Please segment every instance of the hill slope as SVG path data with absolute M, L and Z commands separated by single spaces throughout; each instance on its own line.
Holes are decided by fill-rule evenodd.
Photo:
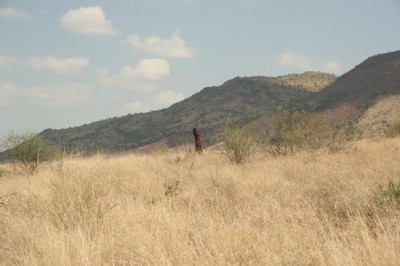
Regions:
M 298 87 L 306 89 L 313 92 L 318 92 L 330 85 L 336 80 L 336 76 L 332 74 L 328 73 L 318 72 L 306 72 L 302 74 L 291 74 L 277 77 L 275 80 L 282 85 Z
M 384 98 L 380 100 L 366 111 L 362 115 L 357 122 L 356 127 L 358 133 L 362 138 L 381 137 L 385 136 L 385 131 L 389 126 L 398 121 L 400 121 L 400 94 L 389 96 Z
M 57 130 L 44 130 L 41 135 L 48 139 L 69 150 L 76 148 L 86 151 L 102 149 L 108 152 L 127 150 L 138 148 L 165 139 L 171 146 L 191 140 L 191 131 L 193 127 L 199 127 L 205 144 L 212 142 L 215 132 L 215 128 L 232 119 L 239 119 L 245 122 L 254 120 L 269 114 L 280 105 L 288 104 L 312 94 L 311 90 L 315 90 L 315 86 L 305 84 L 306 76 L 312 75 L 315 84 L 331 84 L 335 78 L 333 74 L 307 72 L 301 75 L 279 77 L 275 78 L 261 77 L 235 78 L 226 82 L 220 86 L 208 87 L 188 98 L 165 109 L 151 112 L 124 116 L 124 117 L 109 119 L 74 128 Z M 300 82 L 294 82 L 297 78 Z
M 379 99 L 385 96 L 392 95 L 400 93 L 400 51 L 372 56 L 345 74 L 337 78 L 334 83 L 317 93 L 313 95 L 308 96 L 307 102 L 313 102 L 317 104 L 317 111 L 324 112 L 334 118 L 342 121 L 354 119 L 359 116 Z
M 208 87 L 190 97 L 163 110 L 137 114 L 95 122 L 87 125 L 68 129 L 54 130 L 49 129 L 42 132 L 42 136 L 69 150 L 76 148 L 84 151 L 88 151 L 101 149 L 107 152 L 130 150 L 161 141 L 172 146 L 192 140 L 191 131 L 193 127 L 198 127 L 206 145 L 213 142 L 216 128 L 222 125 L 229 120 L 235 120 L 239 119 L 244 122 L 254 121 L 270 114 L 280 105 L 285 105 L 305 108 L 306 110 L 319 112 L 334 120 L 342 122 L 354 121 L 381 98 L 393 95 L 400 94 L 400 51 L 377 55 L 369 58 L 347 73 L 336 79 L 334 75 L 318 72 L 307 72 L 303 74 L 293 74 L 274 78 L 270 77 L 238 77 L 228 81 L 220 86 Z M 312 110 L 309 106 L 317 106 Z M 392 114 L 400 118 L 400 114 Z

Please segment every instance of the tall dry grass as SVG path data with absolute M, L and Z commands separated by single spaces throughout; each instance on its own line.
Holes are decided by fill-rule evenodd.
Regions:
M 91 158 L 69 158 L 44 166 L 35 175 L 27 175 L 12 166 L 0 165 L 8 170 L 8 174 L 0 178 L 0 265 L 7 265 L 262 265 L 397 265 L 400 260 L 400 207 L 396 202 L 383 202 L 378 191 L 378 186 L 392 180 L 400 180 L 400 138 L 377 142 L 358 142 L 355 150 L 345 153 L 303 153 L 285 157 L 276 157 L 260 154 L 247 164 L 238 166 L 211 151 L 206 151 L 205 156 L 195 156 L 184 151 L 174 151 L 150 156 L 128 155 L 117 157 L 98 155 Z

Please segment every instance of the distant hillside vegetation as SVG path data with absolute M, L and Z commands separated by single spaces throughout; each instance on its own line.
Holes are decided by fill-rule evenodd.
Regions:
M 356 128 L 359 135 L 363 138 L 381 137 L 385 136 L 385 132 L 389 126 L 396 122 L 400 121 L 400 94 L 397 95 L 389 96 L 380 100 L 365 112 L 360 118 L 357 123 Z
M 308 72 L 301 74 L 293 74 L 277 77 L 238 77 L 227 81 L 219 86 L 208 87 L 188 98 L 165 109 L 104 120 L 73 128 L 57 130 L 47 129 L 40 134 L 66 150 L 78 149 L 82 151 L 91 151 L 102 150 L 106 152 L 118 152 L 136 149 L 140 147 L 151 147 L 156 143 L 173 146 L 192 141 L 192 127 L 198 127 L 205 145 L 212 144 L 215 140 L 215 131 L 228 121 L 239 120 L 245 123 L 267 117 L 273 113 L 278 106 L 285 106 L 299 108 L 312 112 L 317 112 L 332 120 L 343 123 L 360 121 L 358 129 L 363 132 L 367 130 L 366 121 L 372 121 L 367 109 L 376 104 L 379 99 L 400 94 L 400 51 L 377 55 L 369 58 L 345 74 L 337 78 L 332 74 L 317 72 Z M 393 111 L 390 117 L 399 117 L 398 111 Z M 360 136 L 371 136 L 367 133 L 361 133 Z M 394 104 L 398 100 L 391 100 L 389 104 Z
M 311 94 L 310 85 L 305 82 L 306 77 L 313 76 L 313 84 L 328 84 L 334 76 L 330 74 L 306 72 L 307 73 L 275 78 L 267 77 L 238 77 L 228 81 L 219 86 L 208 87 L 188 98 L 165 109 L 104 120 L 81 126 L 67 129 L 55 130 L 50 129 L 43 131 L 41 135 L 68 150 L 77 148 L 86 151 L 91 151 L 99 149 L 110 152 L 134 149 L 154 143 L 162 140 L 169 145 L 172 146 L 191 141 L 191 131 L 193 127 L 198 127 L 206 145 L 213 142 L 216 128 L 231 120 L 240 120 L 244 122 L 249 122 L 268 115 L 280 105 L 289 105 L 298 99 L 306 97 Z
M 333 74 L 321 72 L 306 72 L 302 74 L 291 74 L 277 77 L 273 80 L 275 80 L 282 85 L 297 87 L 301 88 L 306 89 L 313 92 L 317 92 L 325 88 L 330 85 L 335 81 L 337 77 Z
M 376 103 L 377 100 L 385 96 L 400 94 L 400 51 L 372 56 L 345 74 L 337 78 L 334 83 L 317 93 L 306 98 L 308 102 L 317 103 L 317 111 L 324 111 L 334 119 L 343 121 L 355 119 L 364 111 Z

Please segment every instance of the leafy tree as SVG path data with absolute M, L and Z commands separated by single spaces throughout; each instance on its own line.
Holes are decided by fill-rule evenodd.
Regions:
M 33 132 L 29 132 L 29 131 L 22 133 L 15 133 L 14 131 L 10 131 L 7 135 L 3 136 L 0 141 L 0 146 L 1 150 L 10 150 L 20 144 L 27 139 L 28 139 L 36 134 Z
M 7 150 L 6 152 L 8 159 L 9 159 L 15 162 L 22 163 L 25 168 L 31 173 L 35 172 L 40 164 L 44 162 L 50 161 L 56 158 L 59 152 L 58 148 L 53 144 L 45 140 L 40 136 L 34 133 L 30 132 L 19 134 L 12 132 L 6 136 L 2 139 L 1 144 L 2 148 Z

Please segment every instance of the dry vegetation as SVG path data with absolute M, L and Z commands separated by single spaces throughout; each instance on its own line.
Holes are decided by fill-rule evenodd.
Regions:
M 360 136 L 364 138 L 370 138 L 374 137 L 377 138 L 385 136 L 385 131 L 389 126 L 398 121 L 400 121 L 400 95 L 393 95 L 380 100 L 366 111 L 361 117 L 358 122 L 356 126 Z
M 246 164 L 236 165 L 212 151 L 206 150 L 204 156 L 196 156 L 183 150 L 163 152 L 152 155 L 125 155 L 118 157 L 99 155 L 88 158 L 67 158 L 44 166 L 33 175 L 27 175 L 11 165 L 1 165 L 0 190 L 0 265 L 239 265 L 396 265 L 400 259 L 400 205 L 395 201 L 385 200 L 379 192 L 379 185 L 400 180 L 400 138 L 372 142 L 358 142 L 355 149 L 349 152 L 331 154 L 324 152 L 306 152 L 284 157 L 275 157 L 265 154 L 259 154 Z
M 294 86 L 303 88 L 313 92 L 317 92 L 325 88 L 330 85 L 336 80 L 336 76 L 333 74 L 322 72 L 306 72 L 302 74 L 292 74 L 281 76 L 274 78 L 274 80 L 283 85 Z

